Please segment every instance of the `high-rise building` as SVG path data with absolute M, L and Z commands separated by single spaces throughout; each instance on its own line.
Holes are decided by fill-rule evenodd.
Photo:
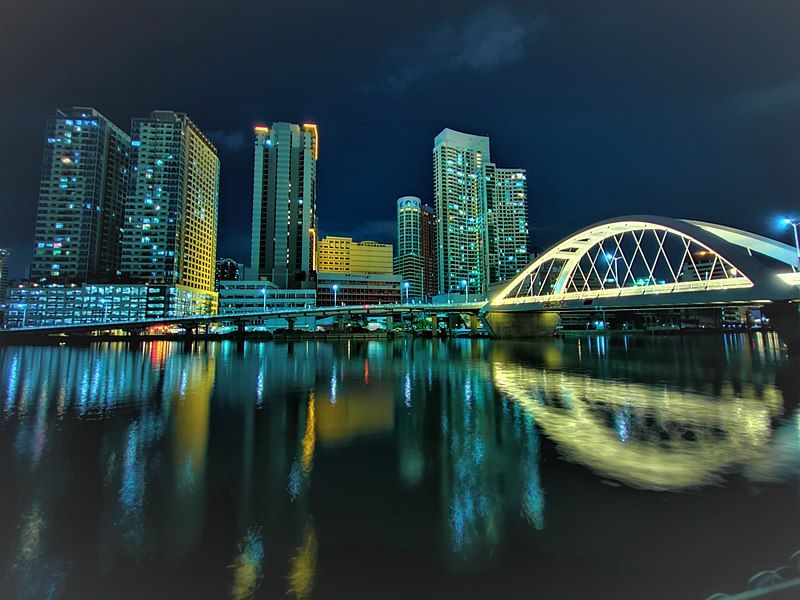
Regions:
M 393 248 L 391 244 L 384 244 L 372 241 L 357 242 L 348 237 L 328 236 L 318 241 L 317 268 L 318 272 L 337 273 L 370 274 L 393 274 Z
M 487 219 L 489 250 L 489 283 L 503 282 L 514 277 L 529 263 L 529 232 L 526 173 L 524 169 L 497 168 L 492 162 L 484 164 L 488 208 Z
M 439 292 L 443 294 L 454 292 L 464 293 L 466 287 L 470 294 L 485 294 L 488 289 L 488 274 L 489 268 L 487 232 L 487 199 L 483 167 L 490 159 L 489 138 L 459 132 L 446 128 L 436 137 L 433 152 L 434 189 L 437 229 Z
M 436 265 L 436 223 L 433 208 L 423 204 L 419 197 L 405 196 L 397 200 L 397 220 L 398 252 L 394 262 L 394 272 L 403 278 L 404 293 L 407 292 L 409 298 L 429 298 L 438 292 L 437 280 L 438 276 Z
M 58 109 L 55 115 L 48 117 L 35 232 L 34 253 L 30 269 L 30 278 L 39 280 L 79 282 L 90 280 L 108 280 L 117 274 L 120 261 L 120 236 L 128 179 L 129 136 L 93 108 L 74 107 Z
M 282 288 L 313 287 L 316 251 L 316 165 L 319 153 L 318 128 L 313 124 L 274 123 L 271 127 L 259 126 L 255 127 L 254 178 L 250 268 L 247 273 L 247 279 L 267 279 Z
M 0 302 L 2 302 L 5 296 L 9 283 L 9 266 L 11 254 L 9 250 L 0 247 Z
M 131 141 L 131 175 L 122 236 L 122 271 L 130 280 L 166 284 L 203 292 L 214 290 L 215 274 L 220 162 L 215 147 L 185 113 L 156 110 L 147 117 L 133 119 Z
M 243 264 L 230 258 L 221 258 L 216 261 L 215 276 L 215 290 L 219 292 L 219 281 L 235 281 L 242 280 L 244 275 L 244 268 Z

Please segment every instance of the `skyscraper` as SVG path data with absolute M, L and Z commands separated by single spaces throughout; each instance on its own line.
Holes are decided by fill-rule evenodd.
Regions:
M 487 217 L 489 250 L 489 283 L 503 282 L 515 276 L 529 263 L 529 232 L 526 171 L 522 169 L 497 168 L 493 163 L 486 163 L 484 167 L 486 184 L 488 213 Z
M 9 263 L 11 254 L 9 250 L 0 247 L 0 302 L 2 302 L 5 296 L 9 283 Z
M 55 115 L 48 117 L 35 232 L 34 253 L 30 270 L 30 278 L 75 282 L 91 280 L 106 280 L 115 276 L 119 268 L 120 256 L 119 239 L 128 180 L 129 136 L 93 108 L 74 107 L 58 109 Z
M 122 272 L 133 280 L 182 286 L 201 291 L 214 291 L 220 163 L 215 147 L 186 114 L 158 110 L 143 118 L 134 118 L 132 122 L 131 179 L 125 214 L 122 242 Z
M 411 196 L 404 196 L 397 200 L 397 223 L 398 253 L 394 262 L 394 271 L 403 277 L 403 285 L 408 284 L 408 296 L 412 298 L 429 298 L 438 292 L 437 280 L 438 276 L 436 265 L 436 223 L 434 211 L 431 207 L 423 204 L 419 198 Z
M 296 288 L 314 286 L 312 279 L 316 270 L 316 165 L 319 153 L 318 128 L 313 124 L 274 123 L 271 127 L 256 126 L 255 135 L 253 207 L 251 243 L 251 262 L 247 279 L 267 279 L 282 288 Z
M 439 293 L 464 292 L 465 283 L 470 294 L 483 294 L 487 292 L 489 267 L 487 233 L 487 199 L 483 167 L 490 159 L 489 138 L 459 132 L 446 128 L 436 137 L 433 152 L 434 189 L 437 226 Z

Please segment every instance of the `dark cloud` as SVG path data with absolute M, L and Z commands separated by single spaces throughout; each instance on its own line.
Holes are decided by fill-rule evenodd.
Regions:
M 800 108 L 800 80 L 790 82 L 772 86 L 755 91 L 746 92 L 741 94 L 735 98 L 735 104 L 738 109 L 744 112 L 766 112 L 788 108 Z
M 380 88 L 397 91 L 403 90 L 413 83 L 443 71 L 468 70 L 482 72 L 489 71 L 519 62 L 525 58 L 528 43 L 547 23 L 546 15 L 528 9 L 513 11 L 505 5 L 493 5 L 469 13 L 462 21 L 448 21 L 432 31 L 422 33 L 391 48 L 380 78 Z
M 226 153 L 233 153 L 242 151 L 250 146 L 249 140 L 242 131 L 233 131 L 229 132 L 219 130 L 208 132 L 208 136 L 217 147 L 219 149 Z

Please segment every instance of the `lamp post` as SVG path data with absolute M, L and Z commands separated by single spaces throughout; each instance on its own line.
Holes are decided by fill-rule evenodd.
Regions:
M 22 307 L 23 311 L 23 315 L 21 327 L 26 327 L 27 309 L 28 306 L 26 302 L 26 304 L 19 304 L 18 307 Z
M 468 281 L 467 279 L 463 279 L 460 283 L 464 286 L 465 292 L 465 303 L 468 303 Z
M 407 281 L 403 283 L 403 286 L 405 290 L 406 300 L 406 304 L 410 303 L 409 302 L 409 289 L 410 283 Z
M 332 288 L 333 294 L 333 305 L 337 307 L 337 296 L 338 284 L 333 284 Z
M 796 218 L 794 219 L 786 218 L 782 221 L 786 225 L 790 225 L 793 229 L 795 244 L 796 252 L 798 260 L 798 264 L 800 267 L 800 241 L 798 237 L 798 227 L 800 224 L 800 219 Z
M 617 287 L 621 287 L 619 283 L 618 276 L 618 268 L 617 263 L 622 257 L 609 254 L 605 255 L 607 262 L 611 263 L 614 273 L 614 277 L 615 283 Z
M 108 312 L 109 308 L 107 299 L 103 298 L 98 301 L 103 305 L 104 309 L 104 314 L 103 321 L 104 323 L 108 321 Z
M 264 287 L 263 289 L 262 287 L 261 293 L 263 297 L 263 312 L 266 312 L 266 287 Z

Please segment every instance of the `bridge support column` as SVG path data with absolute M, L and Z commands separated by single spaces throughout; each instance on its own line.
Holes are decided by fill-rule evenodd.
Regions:
M 386 318 L 386 331 L 389 332 L 393 331 L 394 327 L 394 323 L 393 316 L 389 314 Z
M 479 327 L 479 323 L 477 314 L 471 313 L 470 312 L 469 317 L 470 330 L 472 335 L 476 335 L 478 331 Z
M 291 317 L 286 318 L 286 319 L 288 326 L 288 330 L 290 331 L 294 331 L 295 329 L 295 325 L 296 319 L 292 317 Z
M 506 312 L 490 311 L 484 314 L 484 319 L 490 329 L 493 336 L 497 338 L 533 338 L 553 335 L 559 322 L 559 316 L 557 312 L 550 311 L 544 312 Z
M 336 315 L 334 318 L 334 325 L 333 330 L 336 332 L 344 332 L 345 329 L 344 324 L 344 318 L 340 315 Z
M 782 342 L 786 344 L 790 354 L 800 354 L 800 303 L 796 302 L 776 302 L 764 306 L 763 310 L 768 317 L 771 328 L 775 331 Z

